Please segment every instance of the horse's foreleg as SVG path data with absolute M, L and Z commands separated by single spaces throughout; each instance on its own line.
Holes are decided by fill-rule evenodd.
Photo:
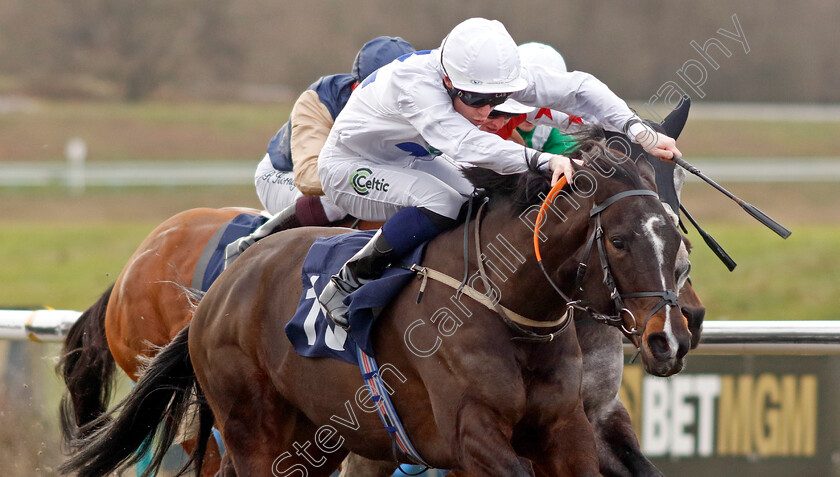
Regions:
M 642 453 L 639 443 L 631 424 L 630 416 L 622 404 L 616 399 L 602 407 L 607 408 L 600 412 L 598 417 L 590 415 L 595 432 L 601 472 L 608 477 L 662 477 L 663 475 Z
M 582 401 L 575 408 L 565 419 L 547 429 L 543 437 L 544 447 L 533 453 L 535 476 L 540 477 L 556 476 L 594 477 L 600 475 L 598 458 L 595 440 L 591 426 L 584 412 Z
M 457 418 L 457 456 L 460 467 L 467 475 L 493 477 L 534 477 L 534 471 L 529 462 L 517 456 L 510 442 L 513 431 L 511 426 L 504 423 L 505 419 L 492 409 L 478 403 L 468 403 L 459 410 Z

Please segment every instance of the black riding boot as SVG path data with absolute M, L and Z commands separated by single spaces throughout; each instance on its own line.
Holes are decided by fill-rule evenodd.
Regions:
M 275 232 L 302 226 L 296 214 L 296 203 L 288 206 L 270 218 L 262 225 L 249 235 L 240 238 L 228 245 L 225 250 L 225 270 L 243 252 L 257 241 Z
M 382 234 L 381 228 L 362 249 L 345 263 L 337 274 L 332 276 L 330 281 L 318 297 L 319 301 L 323 306 L 331 320 L 340 327 L 347 329 L 349 325 L 347 314 L 347 306 L 342 302 L 348 295 L 366 283 L 380 277 L 396 255 Z

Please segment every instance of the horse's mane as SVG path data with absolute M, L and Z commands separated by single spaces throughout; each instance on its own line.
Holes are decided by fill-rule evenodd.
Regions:
M 550 176 L 534 168 L 534 164 L 529 162 L 528 171 L 518 174 L 501 174 L 485 168 L 475 167 L 463 170 L 465 177 L 485 195 L 491 198 L 503 198 L 518 215 L 530 206 L 542 201 L 551 189 Z M 605 179 L 600 171 L 614 170 L 608 180 L 622 183 L 634 189 L 645 188 L 638 168 L 633 160 L 619 151 L 606 148 L 603 133 L 600 129 L 588 129 L 578 136 L 578 146 L 566 156 L 585 161 L 583 166 L 574 165 L 576 170 L 588 170 L 601 180 Z

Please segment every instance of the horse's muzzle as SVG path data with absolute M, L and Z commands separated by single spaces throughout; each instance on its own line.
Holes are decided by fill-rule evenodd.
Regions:
M 685 365 L 684 359 L 690 348 L 691 340 L 691 334 L 686 330 L 681 330 L 685 332 L 675 333 L 671 336 L 663 332 L 652 332 L 644 336 L 641 355 L 643 364 L 647 372 L 655 376 L 666 377 L 681 372 Z

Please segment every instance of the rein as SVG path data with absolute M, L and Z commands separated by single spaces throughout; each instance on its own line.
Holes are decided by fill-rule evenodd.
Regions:
M 605 236 L 601 221 L 601 213 L 613 204 L 624 198 L 638 196 L 650 196 L 658 198 L 658 194 L 652 191 L 639 189 L 620 192 L 593 206 L 589 215 L 594 221 L 594 229 L 588 239 L 578 266 L 573 289 L 582 291 L 582 283 L 587 271 L 586 261 L 594 245 L 597 244 L 601 268 L 604 276 L 603 281 L 614 303 L 617 315 L 607 315 L 599 312 L 588 306 L 581 304 L 580 300 L 573 300 L 563 292 L 550 276 L 544 266 L 539 248 L 539 231 L 546 217 L 546 212 L 550 203 L 567 183 L 566 177 L 561 177 L 543 201 L 536 220 L 534 231 L 534 246 L 538 264 L 549 283 L 566 303 L 568 315 L 574 309 L 583 311 L 591 316 L 594 321 L 616 327 L 638 348 L 640 347 L 640 336 L 649 319 L 665 305 L 678 306 L 678 294 L 673 290 L 621 294 L 618 290 L 611 272 L 606 251 Z M 623 302 L 623 298 L 641 298 L 643 297 L 661 297 L 660 301 L 645 318 L 641 329 L 636 326 L 636 318 Z M 628 328 L 624 319 L 625 312 L 630 317 L 630 324 Z
M 542 342 L 550 342 L 558 335 L 565 331 L 572 320 L 572 308 L 568 309 L 559 319 L 551 321 L 538 321 L 527 318 L 505 307 L 489 297 L 492 289 L 481 259 L 481 253 L 480 231 L 481 219 L 487 200 L 485 200 L 479 208 L 476 217 L 474 238 L 476 246 L 476 255 L 480 277 L 486 289 L 486 293 L 482 293 L 466 284 L 466 280 L 460 282 L 446 274 L 430 268 L 414 264 L 410 267 L 422 280 L 418 296 L 417 303 L 421 300 L 426 286 L 429 279 L 442 283 L 456 290 L 457 294 L 465 293 L 469 297 L 497 313 L 506 325 L 521 336 L 512 338 L 516 340 L 522 340 Z M 540 334 L 524 329 L 519 325 L 538 328 L 546 328 L 561 327 L 549 334 Z

